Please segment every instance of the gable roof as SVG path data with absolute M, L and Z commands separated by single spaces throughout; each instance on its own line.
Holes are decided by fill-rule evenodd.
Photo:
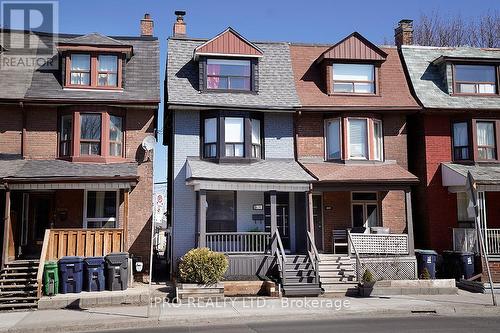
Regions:
M 414 92 L 416 96 L 424 107 L 428 108 L 445 109 L 477 109 L 500 110 L 500 101 L 498 96 L 465 96 L 451 95 L 449 85 L 452 81 L 451 75 L 451 71 L 446 69 L 444 60 L 453 58 L 489 60 L 496 61 L 500 58 L 500 49 L 485 49 L 465 47 L 438 47 L 416 46 L 402 46 L 401 51 Z
M 40 48 L 44 45 L 50 46 L 53 53 L 46 55 L 58 62 L 58 51 L 56 46 L 61 43 L 75 43 L 75 41 L 98 42 L 118 43 L 124 46 L 130 45 L 134 51 L 133 56 L 124 65 L 124 85 L 123 91 L 99 91 L 71 89 L 64 89 L 62 85 L 60 65 L 55 68 L 36 68 L 32 66 L 21 66 L 10 68 L 2 68 L 0 84 L 0 99 L 9 100 L 22 100 L 64 102 L 76 101 L 81 103 L 90 102 L 105 102 L 133 104 L 142 104 L 147 103 L 157 104 L 160 100 L 159 58 L 160 56 L 159 43 L 156 38 L 148 37 L 108 37 L 96 34 L 83 35 L 61 34 L 55 35 L 44 33 L 21 31 L 13 31 L 6 29 L 0 29 L 0 34 L 22 40 L 26 34 L 30 34 L 30 38 L 37 40 Z M 7 50 L 1 54 L 0 58 L 15 56 L 15 50 Z M 36 55 L 38 51 L 35 47 L 32 51 L 32 55 Z
M 374 110 L 387 109 L 404 110 L 408 109 L 415 110 L 420 108 L 418 104 L 413 97 L 406 79 L 403 66 L 396 47 L 379 47 L 386 55 L 386 60 L 380 64 L 379 77 L 379 92 L 378 96 L 364 95 L 330 95 L 326 93 L 325 74 L 323 68 L 317 63 L 317 59 L 332 47 L 327 45 L 307 44 L 292 44 L 290 48 L 296 88 L 303 108 L 326 109 L 331 110 L 335 109 L 344 110 L 350 109 L 363 110 Z
M 199 64 L 193 60 L 193 53 L 196 48 L 204 44 L 206 40 L 179 38 L 169 38 L 168 44 L 166 86 L 167 96 L 167 103 L 171 105 L 218 107 L 255 108 L 285 110 L 289 110 L 300 105 L 295 89 L 290 56 L 289 43 L 264 43 L 258 42 L 252 43 L 262 51 L 262 56 L 259 60 L 259 91 L 255 93 L 233 93 L 219 92 L 199 93 Z
M 379 61 L 384 61 L 388 54 L 372 43 L 360 34 L 358 32 L 354 32 L 349 35 L 328 49 L 319 57 L 318 62 L 319 62 L 325 59 L 346 60 L 356 60 Z
M 228 28 L 211 39 L 196 47 L 194 51 L 194 57 L 195 61 L 200 55 L 211 55 L 218 54 L 226 56 L 260 57 L 263 55 L 263 51 L 256 45 L 246 39 L 229 26 Z

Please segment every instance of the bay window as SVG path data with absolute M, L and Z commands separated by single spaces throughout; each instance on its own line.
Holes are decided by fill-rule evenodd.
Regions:
M 84 228 L 116 228 L 118 223 L 118 209 L 119 205 L 118 200 L 119 198 L 118 191 L 85 191 L 84 214 Z
M 81 114 L 80 119 L 80 155 L 100 155 L 101 151 L 101 114 Z
M 245 137 L 244 128 L 244 118 L 226 117 L 225 120 L 225 157 L 244 157 L 244 135 Z
M 371 94 L 375 93 L 375 67 L 371 64 L 344 64 L 336 63 L 332 65 L 333 89 L 333 93 L 354 93 Z
M 217 118 L 209 118 L 204 120 L 204 147 L 203 149 L 205 158 L 215 158 L 217 155 Z
M 256 119 L 251 119 L 252 133 L 252 158 L 261 158 L 261 149 L 262 151 L 261 142 L 261 124 L 260 120 Z
M 383 154 L 383 134 L 382 121 L 377 119 L 353 117 L 341 118 L 327 119 L 325 122 L 325 160 L 364 160 L 381 161 L 384 159 Z
M 465 94 L 494 94 L 497 92 L 496 79 L 497 76 L 496 71 L 496 67 L 492 65 L 454 65 L 454 74 L 455 92 Z
M 123 142 L 123 118 L 118 116 L 110 115 L 109 138 L 109 152 L 110 156 L 122 156 Z
M 477 121 L 476 124 L 477 139 L 478 155 L 479 159 L 484 160 L 492 160 L 496 159 L 496 143 L 495 126 L 495 122 L 489 121 Z
M 455 122 L 453 125 L 453 152 L 454 160 L 467 160 L 470 158 L 469 151 L 469 135 L 468 122 Z
M 210 90 L 234 90 L 247 91 L 251 90 L 251 60 L 220 59 L 207 59 L 206 82 L 206 87 Z
M 69 156 L 71 153 L 72 138 L 72 134 L 73 116 L 71 115 L 64 115 L 61 117 L 60 138 L 60 156 Z

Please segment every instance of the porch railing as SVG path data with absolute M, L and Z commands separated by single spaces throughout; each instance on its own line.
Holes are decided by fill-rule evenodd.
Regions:
M 486 252 L 489 254 L 496 255 L 500 255 L 500 229 L 493 229 L 487 228 L 486 231 L 486 237 L 485 241 L 486 245 Z
M 349 252 L 351 255 L 355 255 L 354 247 L 360 255 L 405 255 L 409 254 L 408 238 L 408 234 L 373 234 L 351 233 L 350 234 L 352 246 L 349 247 Z
M 268 248 L 270 241 L 270 233 L 264 232 L 219 232 L 215 233 L 206 233 L 206 246 L 212 250 L 217 252 L 230 253 L 264 253 Z
M 124 249 L 124 234 L 123 229 L 47 229 L 45 233 L 37 276 L 38 288 L 38 297 L 41 297 L 43 271 L 45 262 L 49 260 L 57 260 L 65 256 L 80 256 L 84 257 L 103 256 L 113 252 L 122 252 Z

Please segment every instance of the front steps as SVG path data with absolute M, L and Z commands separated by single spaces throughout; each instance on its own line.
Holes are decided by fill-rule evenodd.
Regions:
M 17 260 L 6 264 L 0 273 L 0 310 L 29 309 L 37 307 L 37 291 L 38 285 L 36 280 L 39 263 L 39 260 Z
M 307 255 L 286 255 L 285 271 L 283 273 L 285 276 L 285 281 L 282 286 L 284 296 L 289 297 L 317 296 L 321 294 L 321 289 L 319 285 L 315 280 L 317 272 L 315 272 L 313 263 L 312 263 Z
M 358 294 L 358 283 L 352 260 L 349 256 L 345 255 L 327 254 L 320 254 L 319 270 L 320 285 L 325 294 L 351 295 Z

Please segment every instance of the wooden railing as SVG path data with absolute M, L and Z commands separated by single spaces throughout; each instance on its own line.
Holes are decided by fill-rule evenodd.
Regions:
M 408 239 L 408 234 L 372 234 L 350 233 L 351 238 L 351 242 L 357 250 L 360 255 L 384 255 L 388 254 L 395 255 L 405 255 L 409 254 Z M 348 251 L 350 254 L 354 254 L 352 245 Z
M 486 240 L 485 238 L 486 252 L 489 254 L 496 255 L 500 255 L 500 229 L 493 229 L 487 228 L 486 231 Z
M 38 297 L 41 298 L 43 271 L 45 262 L 51 260 L 57 260 L 65 256 L 79 256 L 83 257 L 104 256 L 113 252 L 124 252 L 124 233 L 122 229 L 47 229 L 45 233 L 37 276 L 38 288 Z
M 270 238 L 270 234 L 266 232 L 220 232 L 216 233 L 206 233 L 206 246 L 212 250 L 217 252 L 230 253 L 264 253 L 268 249 Z

